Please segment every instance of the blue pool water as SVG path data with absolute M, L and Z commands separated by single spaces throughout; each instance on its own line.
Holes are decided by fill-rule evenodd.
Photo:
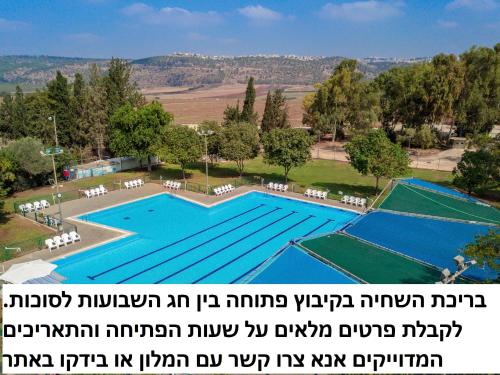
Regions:
M 136 233 L 127 237 L 57 261 L 57 272 L 66 277 L 68 283 L 235 283 L 247 276 L 288 241 L 299 237 L 334 231 L 344 226 L 358 215 L 352 212 L 275 196 L 254 192 L 215 206 L 207 208 L 170 195 L 163 194 L 83 216 L 80 219 L 105 225 Z

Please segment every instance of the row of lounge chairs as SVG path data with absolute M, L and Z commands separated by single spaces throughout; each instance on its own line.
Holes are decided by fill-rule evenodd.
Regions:
M 269 182 L 266 187 L 268 188 L 266 189 L 277 191 L 286 192 L 288 189 L 288 185 L 279 184 L 277 183 Z
M 47 200 L 42 200 L 40 201 L 35 201 L 31 203 L 31 202 L 19 205 L 19 209 L 22 213 L 26 213 L 38 211 L 51 207 Z
M 127 190 L 128 189 L 140 187 L 144 185 L 144 181 L 141 179 L 137 179 L 135 180 L 125 181 L 124 184 Z
M 216 196 L 219 196 L 224 194 L 229 193 L 235 190 L 235 187 L 230 184 L 226 185 L 224 185 L 213 189 Z
M 88 198 L 96 197 L 102 195 L 107 194 L 108 192 L 108 190 L 101 184 L 100 186 L 96 188 L 92 188 L 88 190 L 84 190 L 85 197 Z
M 53 237 L 45 240 L 45 244 L 49 250 L 50 251 L 69 244 L 80 241 L 81 239 L 80 235 L 75 231 L 71 231 L 68 233 L 62 233 L 59 237 L 59 235 Z
M 168 180 L 163 183 L 163 185 L 164 187 L 175 190 L 179 190 L 181 187 L 181 183 L 179 182 Z
M 366 199 L 364 198 L 360 198 L 352 196 L 344 195 L 341 200 L 342 203 L 358 206 L 363 207 L 366 205 Z
M 307 189 L 304 194 L 304 196 L 312 198 L 321 199 L 327 200 L 328 193 L 327 191 L 323 191 L 311 189 Z

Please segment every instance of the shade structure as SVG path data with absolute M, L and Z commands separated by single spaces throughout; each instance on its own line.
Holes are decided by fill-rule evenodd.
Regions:
M 50 275 L 54 270 L 58 266 L 39 259 L 33 261 L 17 264 L 12 265 L 9 270 L 0 276 L 0 280 L 2 280 L 8 283 L 17 284 L 21 284 L 33 279 L 40 278 Z

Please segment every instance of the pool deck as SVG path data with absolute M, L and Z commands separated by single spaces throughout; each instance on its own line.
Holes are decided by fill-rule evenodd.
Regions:
M 82 198 L 62 203 L 63 218 L 68 222 L 77 226 L 82 241 L 51 251 L 45 248 L 1 263 L 0 271 L 9 269 L 11 265 L 38 259 L 50 261 L 65 257 L 130 235 L 130 233 L 101 225 L 82 221 L 75 217 L 89 212 L 96 211 L 163 193 L 171 194 L 180 198 L 186 199 L 208 207 L 213 206 L 247 193 L 254 191 L 259 191 L 295 199 L 311 203 L 315 203 L 360 213 L 364 212 L 362 208 L 343 204 L 339 201 L 329 200 L 322 200 L 307 198 L 300 194 L 291 192 L 280 192 L 270 191 L 257 185 L 253 186 L 240 186 L 234 192 L 219 196 L 207 196 L 203 194 L 184 190 L 174 191 L 166 189 L 155 183 L 147 183 L 142 188 L 127 189 L 112 191 L 105 195 L 88 199 Z M 57 206 L 52 206 L 44 212 L 51 214 L 57 213 Z

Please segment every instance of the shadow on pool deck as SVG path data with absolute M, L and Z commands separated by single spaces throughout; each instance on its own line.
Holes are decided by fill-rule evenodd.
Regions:
M 204 205 L 209 206 L 220 203 L 251 191 L 270 192 L 259 186 L 240 186 L 234 192 L 219 196 L 209 196 L 189 191 L 172 191 L 164 188 L 160 185 L 155 183 L 147 183 L 143 187 L 137 188 L 112 191 L 105 195 L 88 199 L 84 198 L 62 203 L 63 218 L 68 222 L 76 225 L 82 241 L 51 251 L 44 249 L 30 253 L 2 263 L 3 269 L 8 270 L 11 265 L 38 259 L 50 261 L 54 260 L 87 250 L 103 243 L 110 242 L 129 235 L 130 233 L 116 229 L 96 224 L 84 222 L 74 218 L 88 212 L 99 210 L 127 203 L 135 200 L 142 199 L 158 194 L 165 193 L 191 200 Z M 273 191 L 272 193 L 278 195 L 310 202 L 320 203 L 324 205 L 361 212 L 360 208 L 343 204 L 337 201 L 306 198 L 300 194 L 291 192 L 283 193 Z M 45 212 L 52 215 L 57 212 L 57 206 L 52 206 Z

